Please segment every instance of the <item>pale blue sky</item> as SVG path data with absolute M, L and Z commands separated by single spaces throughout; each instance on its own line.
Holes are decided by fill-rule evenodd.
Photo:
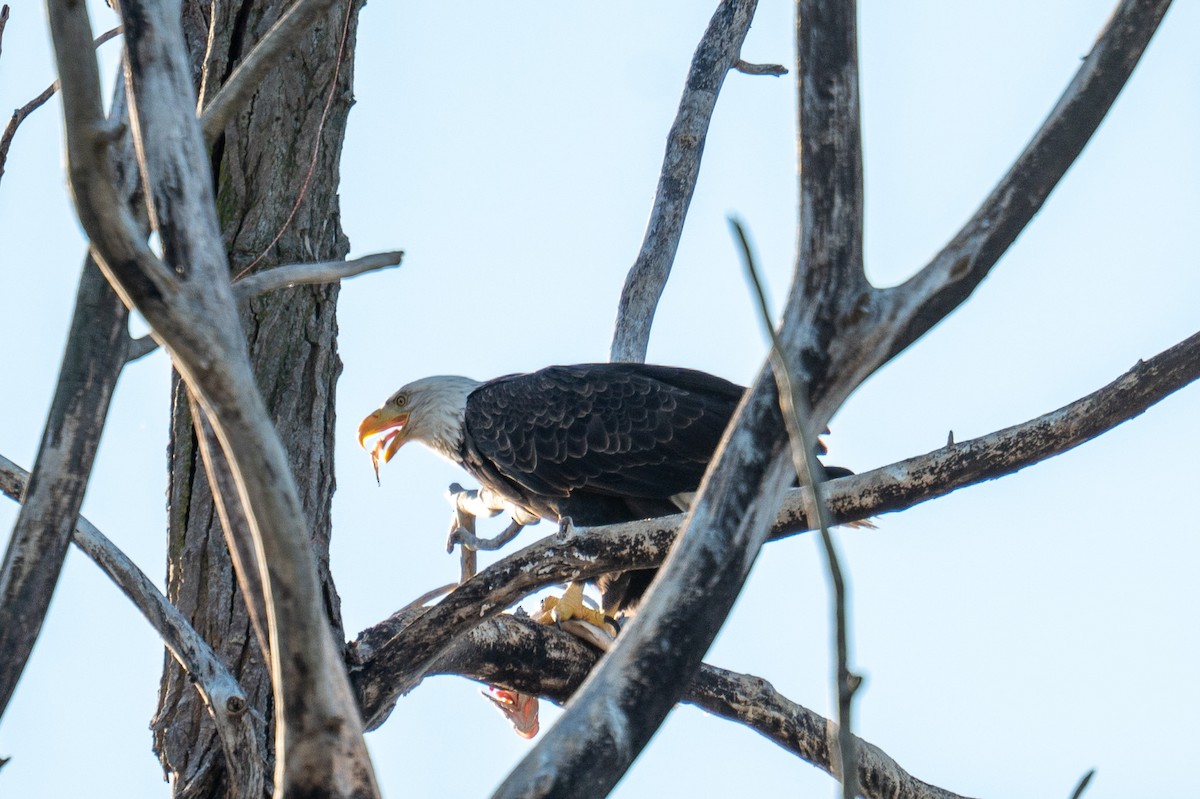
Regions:
M 480 378 L 557 363 L 606 359 L 617 295 L 638 247 L 689 58 L 715 2 L 369 4 L 361 16 L 354 106 L 342 171 L 342 220 L 356 254 L 400 247 L 409 253 L 403 269 L 347 282 L 342 294 L 334 566 L 348 631 L 358 631 L 457 573 L 457 559 L 444 554 L 445 486 L 463 475 L 424 451 L 404 449 L 376 485 L 352 434 L 360 418 L 405 381 L 433 373 L 461 373 Z M 967 795 L 1067 796 L 1084 770 L 1098 768 L 1088 797 L 1196 796 L 1185 771 L 1200 742 L 1198 528 L 1194 507 L 1200 390 L 1192 385 L 1116 431 L 1065 456 L 840 535 L 853 587 L 853 665 L 867 679 L 857 704 L 858 731 L 922 779 Z M 1177 3 L 1096 139 L 973 299 L 859 390 L 833 422 L 829 461 L 864 470 L 942 446 L 950 429 L 961 440 L 1029 419 L 1088 393 L 1200 328 L 1199 8 Z M 975 208 L 1050 109 L 1112 9 L 1109 0 L 896 3 L 862 0 L 860 14 L 869 272 L 879 284 L 901 281 L 934 254 Z M 72 552 L 40 643 L 0 729 L 0 794 L 11 796 L 165 797 L 168 792 L 149 747 L 162 645 L 130 605 L 80 553 Z M 650 346 L 650 360 L 705 369 L 742 382 L 754 375 L 765 351 L 724 218 L 737 212 L 752 232 L 777 303 L 787 291 L 795 240 L 794 83 L 733 74 L 724 83 L 691 213 Z M 8 391 L 0 392 L 0 453 L 31 465 L 54 384 L 83 250 L 62 175 L 59 105 L 52 101 L 19 130 L 0 189 Z M 794 701 L 830 713 L 827 599 L 817 542 L 806 536 L 768 546 L 708 661 L 765 677 Z M 464 680 L 438 677 L 419 687 L 369 740 L 387 796 L 485 796 L 529 748 Z M 127 369 L 118 391 L 84 512 L 154 577 L 162 579 L 168 367 L 161 352 Z M 684 707 L 676 710 L 614 795 L 834 796 L 834 781 L 744 729 Z M 15 2 L 0 61 L 0 107 L 18 107 L 54 78 L 41 9 Z M 749 61 L 792 62 L 791 3 L 763 0 L 743 53 Z M 115 23 L 101 2 L 91 2 L 97 32 Z M 9 530 L 16 506 L 0 502 L 0 530 Z

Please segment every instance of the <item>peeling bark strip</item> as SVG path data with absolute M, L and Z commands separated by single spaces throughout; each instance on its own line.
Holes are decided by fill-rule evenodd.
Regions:
M 656 307 L 670 273 L 698 175 L 707 133 L 718 96 L 727 73 L 741 64 L 740 52 L 756 9 L 757 0 L 724 0 L 714 14 L 694 54 L 677 114 L 669 132 L 661 173 L 641 249 L 627 276 L 618 307 L 616 327 L 609 360 L 644 362 Z

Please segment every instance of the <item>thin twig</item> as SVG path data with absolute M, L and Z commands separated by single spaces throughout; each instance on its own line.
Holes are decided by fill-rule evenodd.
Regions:
M 57 79 L 38 95 L 23 106 L 15 110 L 0 137 L 0 179 L 4 174 L 6 162 L 13 138 L 17 129 L 26 118 L 45 103 L 57 92 L 59 85 Z M 94 46 L 98 47 L 118 35 L 124 30 L 120 25 L 100 35 L 94 41 Z M 2 38 L 3 29 L 8 17 L 8 6 L 4 5 L 0 25 L 0 38 Z
M 1089 769 L 1082 777 L 1073 792 L 1071 799 L 1081 799 L 1082 796 L 1095 774 L 1095 769 Z
M 734 69 L 742 74 L 754 75 L 782 76 L 788 74 L 787 68 L 778 64 L 756 64 L 747 62 L 739 58 L 734 62 Z
M 777 334 L 771 322 L 772 317 L 751 246 L 743 226 L 736 217 L 730 217 L 729 222 L 739 243 L 747 276 L 758 302 L 759 319 L 771 344 L 771 361 L 778 384 L 781 406 L 791 445 L 792 460 L 797 474 L 810 488 L 809 518 L 816 518 L 825 554 L 832 595 L 831 600 L 834 618 L 835 640 L 835 685 L 838 698 L 839 722 L 838 740 L 842 770 L 843 796 L 847 799 L 857 797 L 855 740 L 852 734 L 851 715 L 852 699 L 860 679 L 849 672 L 847 603 L 845 582 L 834 542 L 830 530 L 832 519 L 823 495 L 823 471 L 816 457 L 815 436 L 809 434 L 803 420 L 809 418 L 805 397 L 808 387 L 802 387 L 786 360 Z
M 369 255 L 347 261 L 329 261 L 313 263 L 297 263 L 274 266 L 235 281 L 233 286 L 235 296 L 241 303 L 267 292 L 304 284 L 318 284 L 334 282 L 369 272 L 397 266 L 402 262 L 404 251 L 388 251 Z M 130 341 L 127 357 L 128 361 L 134 361 L 154 351 L 159 345 L 150 334 Z

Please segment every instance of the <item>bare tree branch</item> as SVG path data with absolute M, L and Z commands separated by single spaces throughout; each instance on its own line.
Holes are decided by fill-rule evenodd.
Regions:
M 750 242 L 743 227 L 737 219 L 731 218 L 730 223 L 741 248 L 745 268 L 759 305 L 760 319 L 771 346 L 770 360 L 777 384 L 794 470 L 811 489 L 807 494 L 810 501 L 806 508 L 809 518 L 816 519 L 825 554 L 830 588 L 835 644 L 834 685 L 838 703 L 838 745 L 842 770 L 849 778 L 843 780 L 843 794 L 846 799 L 857 797 L 855 741 L 852 732 L 852 699 L 861 679 L 849 672 L 849 638 L 847 612 L 847 588 L 831 531 L 832 522 L 823 491 L 824 473 L 817 459 L 817 439 L 808 437 L 804 421 L 810 414 L 800 382 L 790 369 L 778 337 L 771 324 L 771 315 Z
M 17 129 L 26 118 L 50 99 L 58 91 L 59 81 L 55 81 L 32 100 L 14 111 L 0 138 L 0 178 L 4 176 L 5 166 L 10 148 Z M 123 29 L 119 26 L 102 34 L 94 40 L 94 46 L 98 47 L 121 33 Z M 2 36 L 3 23 L 7 21 L 7 5 L 4 6 L 3 20 L 0 24 L 0 36 Z
M 576 692 L 601 655 L 577 638 L 519 615 L 502 614 L 482 623 L 439 656 L 427 675 L 456 675 L 549 699 L 562 705 Z M 841 773 L 836 756 L 838 725 L 781 695 L 765 680 L 703 664 L 683 695 L 683 701 L 718 716 L 743 725 L 840 780 Z M 872 799 L 957 799 L 957 795 L 915 779 L 876 746 L 856 738 L 859 751 L 858 779 L 863 795 Z M 417 609 L 398 612 L 384 622 L 363 632 L 350 647 L 347 660 L 357 685 L 388 681 L 379 653 L 421 611 Z
M 723 0 L 711 20 L 694 54 L 677 114 L 669 132 L 661 173 L 641 250 L 628 274 L 618 306 L 617 319 L 610 355 L 612 361 L 644 361 L 655 310 L 670 273 L 698 175 L 708 128 L 725 75 L 740 61 L 740 51 L 755 11 L 758 0 Z
M 239 279 L 234 284 L 234 293 L 238 300 L 242 301 L 267 292 L 304 284 L 321 284 L 335 282 L 369 272 L 399 266 L 403 260 L 404 251 L 390 251 L 373 254 L 350 260 L 289 264 L 271 267 Z
M 838 756 L 840 732 L 839 725 L 786 698 L 764 679 L 703 664 L 684 695 L 684 701 L 719 716 L 741 723 L 846 784 Z M 914 799 L 958 799 L 958 795 L 913 777 L 880 748 L 856 736 L 852 736 L 856 767 L 856 794 L 875 799 L 907 797 Z
M 1170 5 L 1170 0 L 1122 0 L 1074 77 L 1043 124 L 1023 152 L 964 227 L 927 266 L 904 284 L 884 291 L 877 312 L 892 323 L 884 350 L 888 359 L 905 348 L 966 299 L 1038 211 L 1064 174 L 1078 157 L 1123 88 Z
M 321 284 L 335 282 L 369 272 L 399 266 L 403 258 L 403 251 L 389 251 L 369 255 L 346 261 L 332 261 L 288 264 L 273 266 L 234 281 L 233 288 L 235 298 L 241 303 L 267 292 L 305 284 Z M 154 351 L 159 345 L 150 334 L 132 340 L 129 344 L 128 361 L 136 360 Z
M 76 57 L 89 26 L 82 8 L 66 0 L 47 0 L 64 97 L 71 182 L 80 216 L 108 276 L 168 345 L 180 375 L 201 398 L 230 464 L 255 534 L 260 563 L 265 561 L 276 717 L 276 794 L 374 796 L 378 793 L 350 688 L 326 619 L 306 525 L 284 451 L 256 386 L 228 280 L 228 265 L 217 223 L 210 175 L 198 122 L 180 22 L 165 6 L 133 0 L 123 1 L 131 103 L 137 108 L 139 158 L 151 197 L 152 221 L 163 242 L 167 265 L 161 264 L 132 233 L 129 222 L 102 203 L 112 194 L 94 60 Z
M 0 9 L 0 55 L 2 55 L 2 47 L 4 31 L 8 21 L 10 9 L 6 3 Z
M 288 9 L 238 65 L 199 115 L 205 141 L 212 142 L 223 130 L 231 116 L 243 109 L 254 92 L 258 90 L 262 77 L 271 70 L 279 66 L 280 58 L 320 17 L 331 9 L 336 0 L 299 0 Z M 207 94 L 203 87 L 200 92 L 201 98 Z
M 734 62 L 734 69 L 744 74 L 751 75 L 758 75 L 781 76 L 788 74 L 788 70 L 784 66 L 775 64 L 756 64 L 747 62 L 739 58 Z
M 111 397 L 124 362 L 124 347 L 127 312 L 90 257 L 84 266 L 70 332 L 52 404 L 33 469 L 32 488 L 17 517 L 0 569 L 0 714 L 6 708 L 38 636 L 57 581 L 88 482 Z
M 834 523 L 841 524 L 904 509 L 976 483 L 1006 475 L 1084 443 L 1131 418 L 1200 377 L 1200 337 L 1200 333 L 1141 363 L 1103 388 L 1071 404 L 1021 424 L 858 475 L 831 481 L 822 486 Z M 680 515 L 578 530 L 568 537 L 549 536 L 494 563 L 407 624 L 402 630 L 394 630 L 372 649 L 379 670 L 355 674 L 356 687 L 368 728 L 382 724 L 398 696 L 412 689 L 449 642 L 538 589 L 556 583 L 629 568 L 651 568 L 661 563 L 674 542 L 684 517 Z M 790 491 L 771 529 L 771 538 L 787 537 L 810 529 L 805 488 Z
M 84 260 L 72 321 L 54 396 L 33 469 L 30 492 L 22 504 L 0 567 L 0 715 L 4 713 L 42 626 L 85 493 L 114 388 L 125 361 L 127 311 L 110 286 L 90 253 Z M 141 192 L 130 137 L 120 136 L 113 191 L 124 207 L 140 207 Z M 118 125 L 128 116 L 123 87 L 117 87 L 111 121 Z
M 262 751 L 248 716 L 250 710 L 245 694 L 237 680 L 219 659 L 206 642 L 138 567 L 85 517 L 77 516 L 72 534 L 73 542 L 105 572 L 142 613 L 162 638 L 168 649 L 192 677 L 215 723 L 230 769 L 230 783 L 238 799 L 258 799 L 263 795 L 264 763 Z M 31 480 L 30 474 L 0 454 L 0 492 L 21 504 L 27 496 L 27 488 Z
M 1073 791 L 1071 799 L 1081 799 L 1095 773 L 1095 769 L 1091 769 L 1083 775 Z

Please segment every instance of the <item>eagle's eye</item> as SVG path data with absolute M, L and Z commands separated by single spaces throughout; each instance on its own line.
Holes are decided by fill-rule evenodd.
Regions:
M 393 401 L 396 406 L 402 408 L 407 404 L 408 397 L 404 394 L 400 394 L 395 397 Z

